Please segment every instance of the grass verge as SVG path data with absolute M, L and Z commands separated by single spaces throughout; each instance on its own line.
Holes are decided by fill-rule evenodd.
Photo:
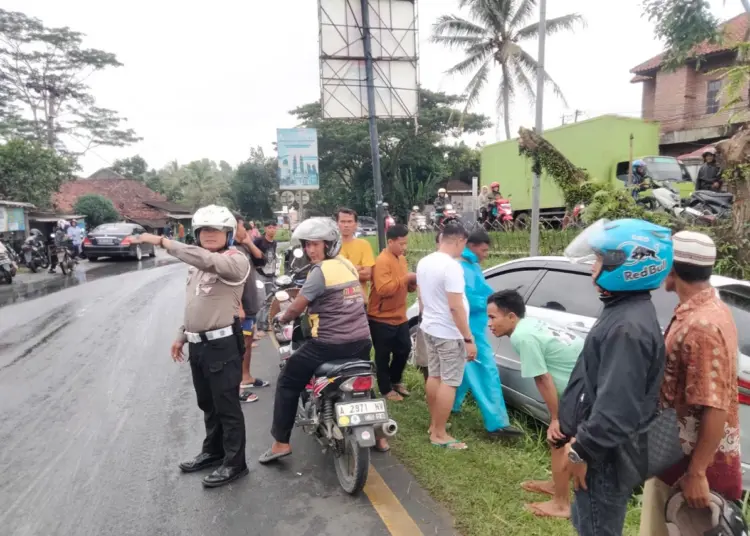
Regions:
M 523 509 L 524 503 L 545 500 L 543 496 L 534 495 L 521 490 L 520 482 L 530 479 L 546 479 L 550 476 L 549 456 L 545 441 L 544 428 L 520 414 L 512 414 L 513 422 L 527 433 L 522 439 L 512 445 L 486 439 L 479 409 L 469 398 L 460 414 L 452 416 L 451 434 L 470 445 L 467 451 L 450 452 L 431 445 L 427 435 L 429 417 L 424 395 L 422 375 L 409 366 L 404 378 L 413 396 L 401 403 L 389 403 L 389 412 L 399 425 L 399 432 L 392 442 L 394 454 L 406 465 L 421 485 L 455 517 L 458 529 L 463 536 L 494 536 L 500 534 L 515 534 L 547 536 L 574 536 L 575 532 L 569 521 L 537 518 Z M 638 534 L 640 510 L 634 499 L 628 513 L 624 535 L 633 536 Z

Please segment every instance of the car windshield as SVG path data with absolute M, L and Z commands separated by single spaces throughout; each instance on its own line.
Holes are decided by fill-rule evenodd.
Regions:
M 360 217 L 359 220 L 359 224 L 362 226 L 374 226 L 376 225 L 376 221 L 372 218 L 368 217 Z
M 656 180 L 667 181 L 690 181 L 691 179 L 686 167 L 675 158 L 671 157 L 648 157 L 643 159 L 646 165 L 649 175 Z

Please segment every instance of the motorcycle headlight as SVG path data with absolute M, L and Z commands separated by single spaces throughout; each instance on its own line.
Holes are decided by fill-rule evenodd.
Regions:
M 290 295 L 285 291 L 281 290 L 282 291 L 277 291 L 274 296 L 275 296 L 276 300 L 280 302 L 285 302 L 289 300 L 290 299 Z
M 291 284 L 292 280 L 290 276 L 286 275 L 281 275 L 281 276 L 276 277 L 275 282 L 277 286 L 286 286 Z

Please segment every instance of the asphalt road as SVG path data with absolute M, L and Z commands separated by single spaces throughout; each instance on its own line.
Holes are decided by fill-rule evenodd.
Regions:
M 272 382 L 272 387 L 258 390 L 261 401 L 245 406 L 250 476 L 222 489 L 205 490 L 200 483 L 203 474 L 182 475 L 176 463 L 199 452 L 203 431 L 202 415 L 196 406 L 188 364 L 174 365 L 167 353 L 178 327 L 184 302 L 185 266 L 158 259 L 132 263 L 112 263 L 69 278 L 49 278 L 27 288 L 0 289 L 0 342 L 0 536 L 63 535 L 90 536 L 247 535 L 384 535 L 453 534 L 450 519 L 430 500 L 392 455 L 373 454 L 375 470 L 364 493 L 354 499 L 339 489 L 331 460 L 312 439 L 297 431 L 293 436 L 294 455 L 275 467 L 261 467 L 255 460 L 269 446 L 273 390 L 278 369 L 275 349 L 266 337 L 254 354 L 253 373 Z

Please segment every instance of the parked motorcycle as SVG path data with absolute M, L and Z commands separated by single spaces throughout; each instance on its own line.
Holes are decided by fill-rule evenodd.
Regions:
M 322 364 L 315 372 L 299 399 L 295 424 L 318 441 L 325 451 L 332 450 L 337 478 L 344 491 L 353 495 L 361 491 L 366 483 L 370 462 L 370 452 L 375 443 L 375 431 L 378 426 L 388 438 L 394 436 L 398 429 L 396 422 L 389 418 L 385 400 L 374 398 L 373 390 L 375 370 L 374 364 L 370 361 L 343 359 Z M 309 324 L 305 314 L 291 323 L 285 324 L 274 323 L 274 334 L 279 342 L 280 368 L 284 369 L 288 360 L 309 335 Z M 285 289 L 274 293 L 281 311 L 290 305 L 292 297 Z
M 22 252 L 24 264 L 35 274 L 39 268 L 45 269 L 49 267 L 49 259 L 46 253 L 45 246 L 41 238 L 41 234 L 38 230 L 34 229 L 29 236 L 24 242 L 22 246 Z
M 692 193 L 686 204 L 691 207 L 705 214 L 711 214 L 717 219 L 729 218 L 731 214 L 734 197 L 732 193 L 716 192 L 705 190 L 698 190 Z
M 13 278 L 17 272 L 17 264 L 12 259 L 10 253 L 10 249 L 6 247 L 4 243 L 0 241 L 0 276 L 6 284 L 12 284 Z
M 639 198 L 636 202 L 648 210 L 657 211 L 663 211 L 675 216 L 695 223 L 708 225 L 714 223 L 715 216 L 700 208 L 683 202 L 678 191 L 668 182 L 659 182 L 653 181 L 653 187 L 651 192 L 651 196 Z

